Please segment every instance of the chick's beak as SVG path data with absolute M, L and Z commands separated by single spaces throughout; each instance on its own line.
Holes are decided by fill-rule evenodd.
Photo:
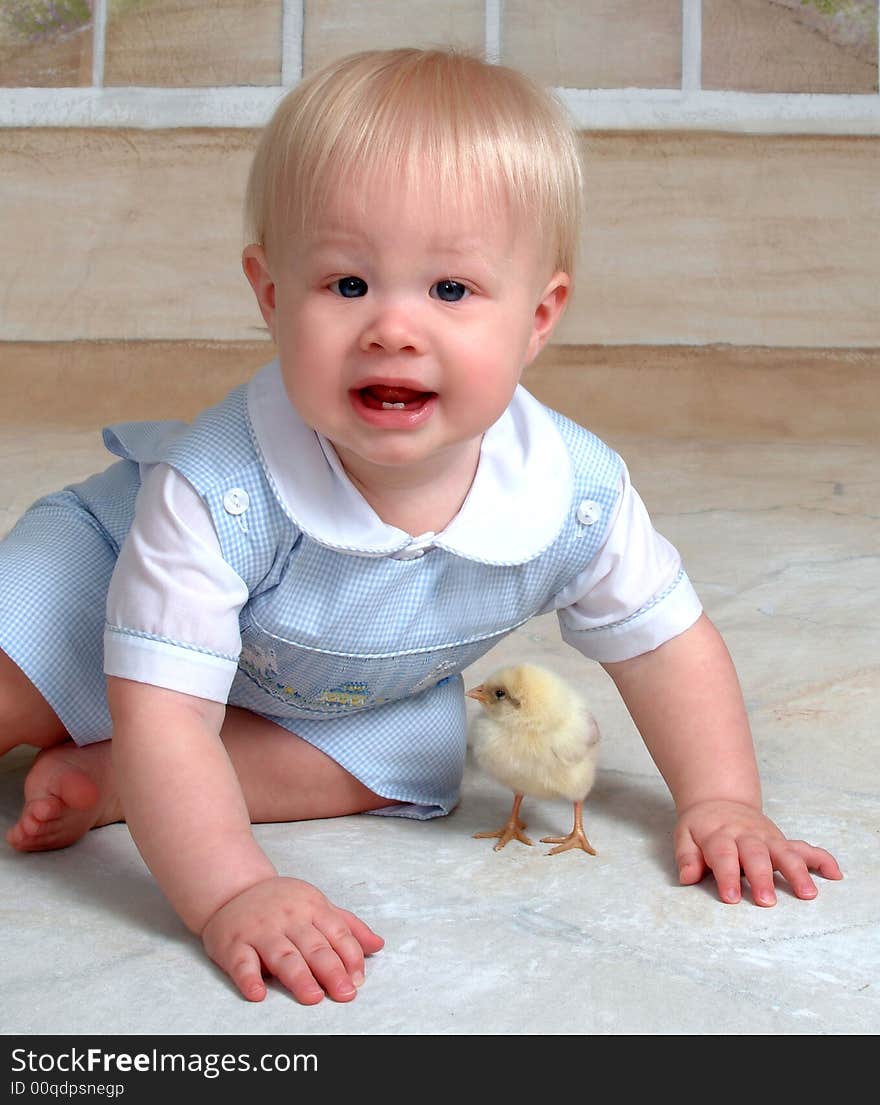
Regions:
M 487 704 L 490 700 L 488 695 L 485 690 L 484 685 L 481 684 L 467 691 L 466 692 L 466 696 L 474 699 L 483 704 Z

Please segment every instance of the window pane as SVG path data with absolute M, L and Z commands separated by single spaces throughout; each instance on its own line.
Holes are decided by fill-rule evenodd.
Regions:
M 763 92 L 876 93 L 878 86 L 877 0 L 703 0 L 703 88 Z
M 391 0 L 381 3 L 353 3 L 349 0 L 307 0 L 305 8 L 304 35 L 304 72 L 310 73 L 333 60 L 359 50 L 376 48 L 457 46 L 482 53 L 485 34 L 485 14 L 482 0 Z
M 91 5 L 87 0 L 5 0 L 0 5 L 0 85 L 10 87 L 49 87 L 90 85 L 92 80 L 91 29 Z
M 554 0 L 540 4 L 527 0 L 509 0 L 503 6 L 502 57 L 504 61 L 523 70 L 546 85 L 576 88 L 633 87 L 679 88 L 681 81 L 681 0 L 572 0 Z
M 105 72 L 105 84 L 180 87 L 280 84 L 282 0 L 109 0 Z

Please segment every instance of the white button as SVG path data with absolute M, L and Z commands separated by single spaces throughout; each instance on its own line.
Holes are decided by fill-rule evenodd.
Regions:
M 585 500 L 579 506 L 577 512 L 577 519 L 582 525 L 591 526 L 597 522 L 601 516 L 601 509 L 599 505 L 593 501 Z
M 410 547 L 402 550 L 396 554 L 398 559 L 406 560 L 419 558 L 423 556 L 425 551 L 424 549 L 416 547 Z
M 228 514 L 235 516 L 243 514 L 249 508 L 249 498 L 248 494 L 244 489 L 236 487 L 226 491 L 223 497 L 223 505 Z

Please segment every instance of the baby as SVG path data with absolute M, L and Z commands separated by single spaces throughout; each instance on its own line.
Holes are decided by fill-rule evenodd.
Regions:
M 248 1000 L 265 997 L 264 972 L 277 977 L 301 1003 L 352 999 L 364 979 L 364 957 L 381 949 L 382 937 L 312 886 L 278 873 L 254 839 L 250 824 L 370 813 L 423 819 L 446 814 L 456 805 L 466 752 L 462 670 L 534 615 L 557 609 L 564 639 L 610 673 L 673 795 L 678 816 L 674 850 L 682 883 L 696 883 L 711 869 L 723 902 L 739 901 L 743 872 L 758 905 L 774 904 L 774 869 L 801 899 L 817 894 L 809 872 L 842 877 L 829 852 L 786 837 L 764 814 L 747 717 L 734 668 L 670 544 L 656 533 L 619 457 L 586 430 L 543 406 L 517 384 L 522 372 L 548 340 L 569 299 L 577 244 L 581 179 L 573 135 L 553 101 L 519 74 L 446 51 L 396 50 L 351 56 L 308 78 L 284 99 L 261 137 L 248 185 L 249 236 L 242 264 L 277 349 L 277 359 L 193 423 L 128 423 L 104 431 L 105 444 L 119 459 L 107 471 L 35 503 L 0 546 L 0 741 L 42 748 L 26 780 L 24 809 L 7 840 L 22 851 L 64 847 L 95 826 L 123 820 L 174 909 Z

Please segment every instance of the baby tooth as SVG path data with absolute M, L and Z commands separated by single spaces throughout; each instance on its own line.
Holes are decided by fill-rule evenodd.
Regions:
M 405 409 L 405 403 L 401 402 L 391 402 L 383 401 L 382 404 L 383 409 L 389 410 L 392 409 Z

